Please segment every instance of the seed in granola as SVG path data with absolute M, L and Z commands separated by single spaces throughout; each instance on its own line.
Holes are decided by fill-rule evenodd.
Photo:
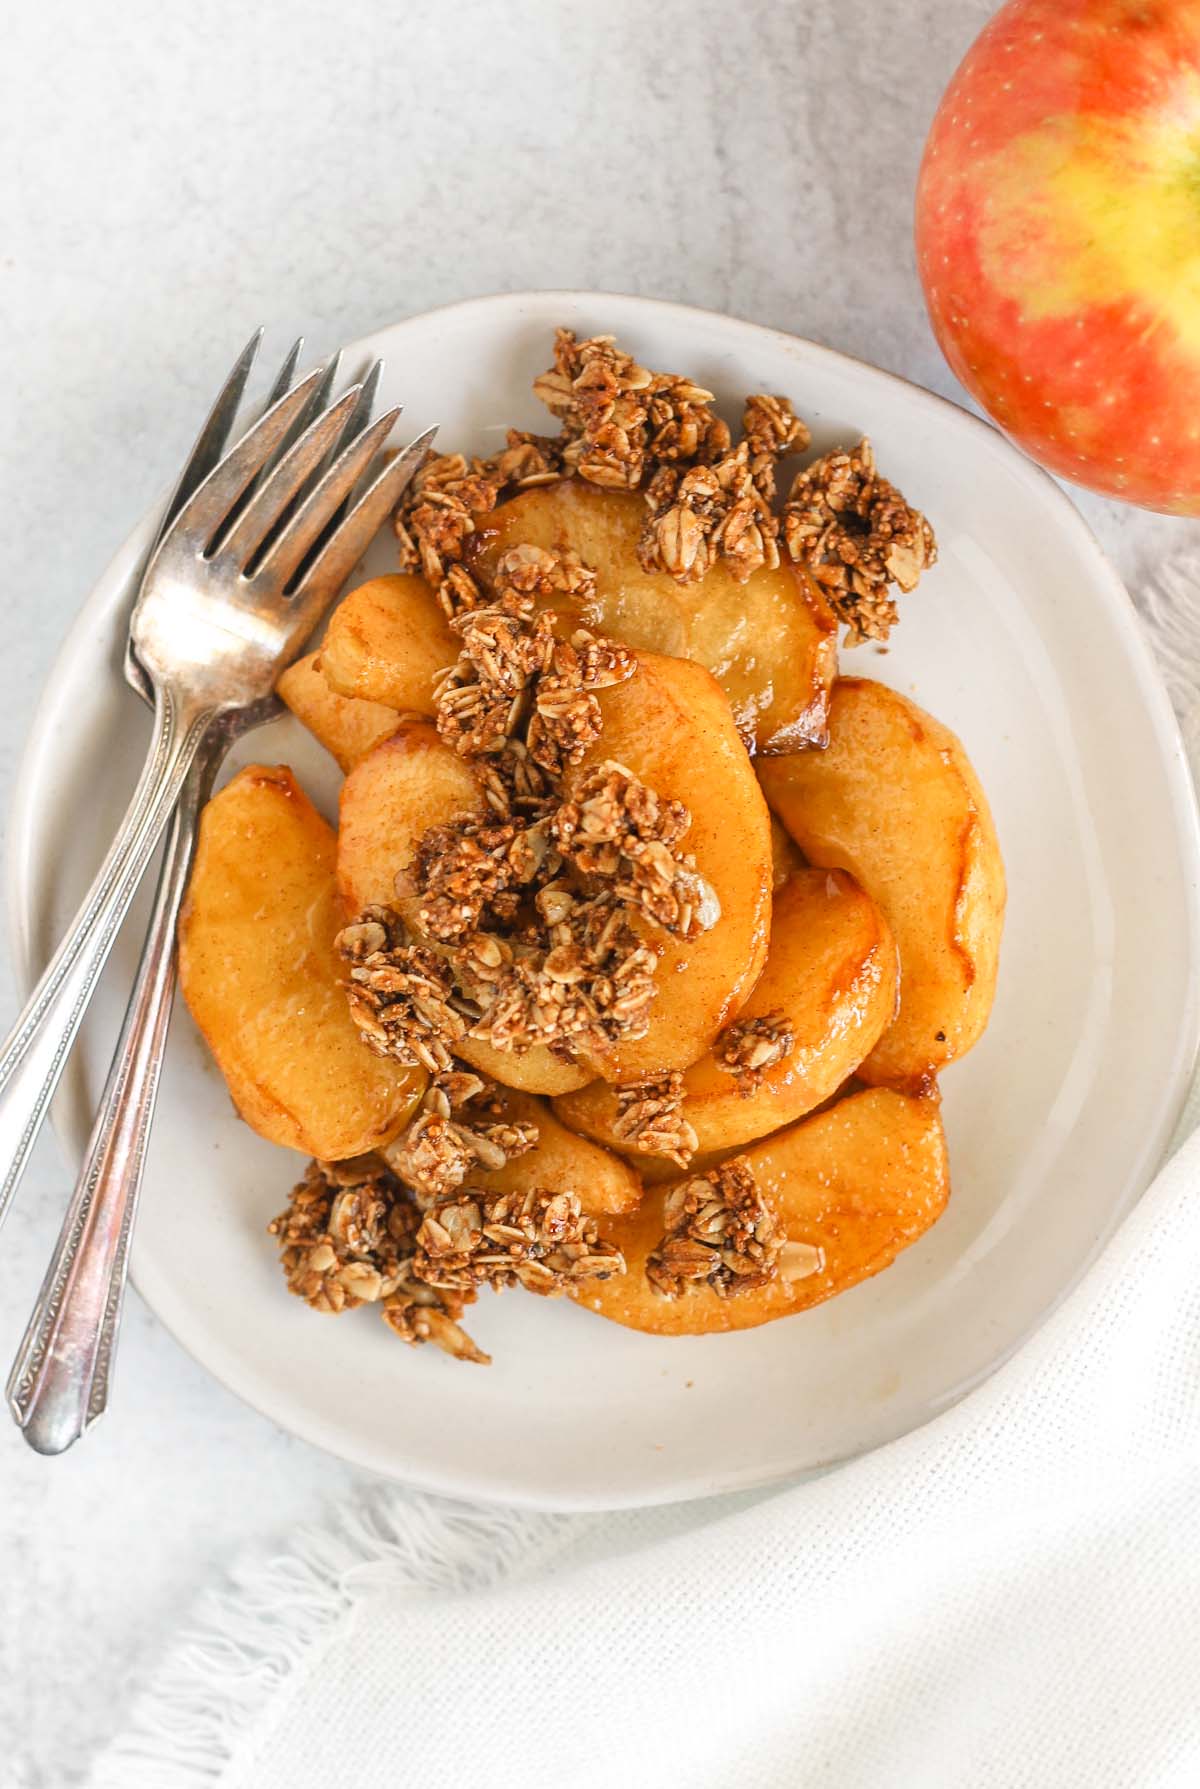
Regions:
M 787 1015 L 778 1008 L 763 1016 L 738 1019 L 722 1033 L 714 1046 L 714 1057 L 718 1066 L 736 1078 L 739 1092 L 743 1097 L 750 1097 L 761 1083 L 767 1072 L 785 1058 L 794 1047 L 795 1036 Z
M 647 1259 L 646 1275 L 654 1291 L 673 1299 L 705 1284 L 723 1298 L 765 1286 L 775 1278 L 786 1235 L 773 1209 L 757 1184 L 747 1158 L 737 1156 L 701 1177 L 680 1183 L 668 1192 L 664 1206 L 665 1234 Z
M 898 614 L 888 586 L 894 582 L 904 593 L 914 588 L 922 572 L 936 562 L 937 550 L 933 531 L 925 517 L 909 505 L 897 489 L 878 474 L 871 442 L 864 438 L 853 451 L 838 450 L 822 457 L 796 477 L 783 512 L 783 532 L 792 559 L 807 567 L 824 590 L 836 614 L 847 625 L 851 644 L 865 639 L 886 640 Z

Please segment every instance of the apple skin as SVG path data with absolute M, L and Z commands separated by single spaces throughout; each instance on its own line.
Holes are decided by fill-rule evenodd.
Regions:
M 1049 470 L 1094 490 L 1163 512 L 1200 515 L 1200 0 L 1009 0 L 976 41 L 953 78 L 932 125 L 917 186 L 916 233 L 918 263 L 934 331 L 957 377 L 1009 436 Z

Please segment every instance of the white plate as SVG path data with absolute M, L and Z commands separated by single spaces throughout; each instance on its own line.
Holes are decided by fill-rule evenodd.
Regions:
M 829 351 L 761 327 L 664 303 L 591 294 L 535 294 L 480 299 L 391 326 L 351 352 L 387 356 L 383 400 L 403 399 L 411 432 L 439 420 L 442 444 L 491 451 L 508 423 L 546 426 L 528 384 L 547 359 L 553 325 L 615 332 L 643 361 L 695 375 L 732 410 L 747 391 L 787 392 L 812 424 L 819 448 L 870 432 L 886 471 L 935 521 L 941 563 L 907 602 L 892 651 L 845 653 L 844 663 L 910 693 L 961 734 L 990 796 L 1007 862 L 1010 900 L 998 1002 L 985 1041 L 943 1080 L 954 1189 L 947 1215 L 887 1273 L 812 1313 L 729 1337 L 660 1341 L 607 1325 L 565 1302 L 485 1297 L 470 1324 L 496 1364 L 480 1371 L 398 1344 L 370 1312 L 323 1320 L 286 1295 L 264 1228 L 302 1166 L 237 1123 L 221 1081 L 182 1010 L 172 1034 L 132 1271 L 140 1292 L 182 1343 L 228 1386 L 287 1429 L 354 1462 L 444 1493 L 565 1508 L 635 1505 L 753 1485 L 876 1447 L 944 1409 L 997 1365 L 1063 1296 L 1144 1188 L 1166 1145 L 1197 1048 L 1198 833 L 1191 785 L 1172 716 L 1126 596 L 1074 508 L 1052 483 L 987 426 L 928 393 Z M 145 526 L 102 577 L 63 648 L 28 746 L 10 838 L 10 912 L 20 976 L 27 985 L 78 900 L 126 799 L 147 733 L 145 714 L 120 681 L 118 638 Z M 59 1131 L 77 1160 L 137 954 L 136 927 L 121 940 L 57 1109 Z M 325 755 L 289 720 L 257 736 L 247 757 L 289 762 L 328 809 L 337 779 Z

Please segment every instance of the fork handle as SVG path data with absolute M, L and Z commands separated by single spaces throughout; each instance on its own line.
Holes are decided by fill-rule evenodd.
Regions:
M 167 838 L 153 912 L 134 985 L 86 1153 L 43 1285 L 8 1378 L 9 1408 L 31 1447 L 43 1454 L 60 1454 L 77 1441 L 105 1409 L 127 1275 L 128 1256 L 170 1020 L 176 977 L 175 932 L 194 853 L 199 816 L 225 745 L 211 733 L 188 771 Z
M 0 1051 L 0 1222 L 4 1216 L 42 1122 L 100 972 L 148 862 L 175 805 L 188 769 L 213 720 L 212 710 L 181 702 L 169 688 L 156 691 L 154 729 L 150 751 L 124 820 L 82 906 Z

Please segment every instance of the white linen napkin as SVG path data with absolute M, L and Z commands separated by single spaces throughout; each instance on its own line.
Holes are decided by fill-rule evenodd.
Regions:
M 590 1519 L 479 1510 L 385 1489 L 330 1528 L 289 1540 L 287 1554 L 241 1568 L 226 1591 L 212 1595 L 136 1707 L 129 1731 L 95 1766 L 90 1789 L 298 1789 L 560 1785 L 575 1789 L 768 1789 L 822 1783 L 838 1789 L 1097 1789 L 1200 1784 L 1200 1133 L 1176 1154 L 1085 1282 L 1013 1361 L 961 1404 L 913 1435 L 816 1480 L 760 1496 Z M 1179 626 L 1183 596 L 1163 583 L 1149 616 L 1169 659 L 1171 630 L 1194 644 L 1200 625 Z M 1183 656 L 1176 691 L 1187 727 L 1197 670 Z M 1200 1116 L 1195 1092 L 1180 1135 Z

